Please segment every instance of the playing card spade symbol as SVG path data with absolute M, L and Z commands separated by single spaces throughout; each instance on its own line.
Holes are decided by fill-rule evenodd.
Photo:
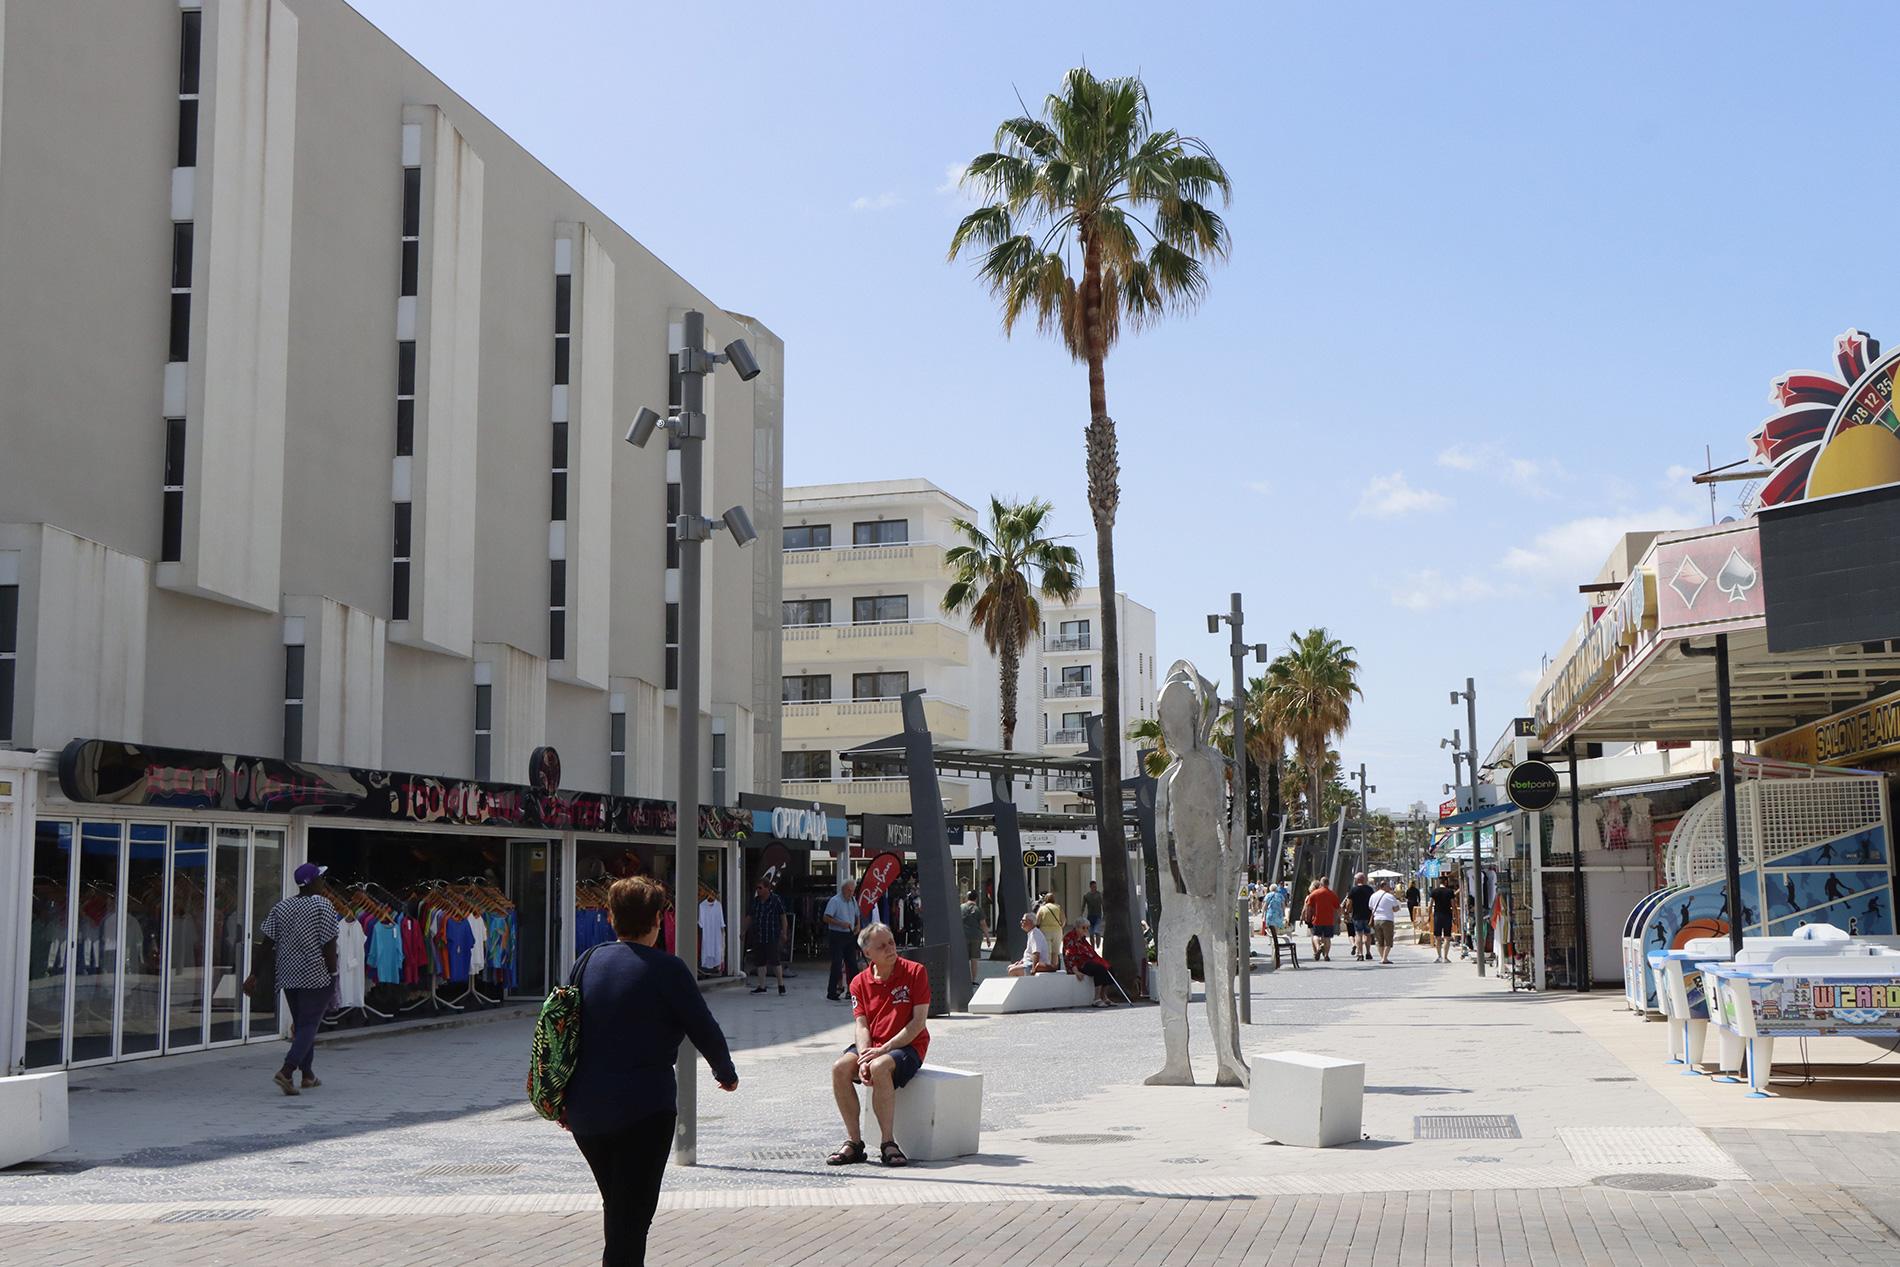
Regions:
M 1715 579 L 1716 586 L 1729 596 L 1730 602 L 1741 603 L 1749 591 L 1755 587 L 1760 578 L 1758 569 L 1740 554 L 1739 550 L 1733 549 Z

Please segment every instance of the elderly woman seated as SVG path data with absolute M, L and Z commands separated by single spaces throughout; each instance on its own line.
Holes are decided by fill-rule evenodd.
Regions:
M 1079 978 L 1087 978 L 1094 983 L 1096 994 L 1092 1007 L 1114 1007 L 1116 1003 L 1109 993 L 1113 980 L 1106 962 L 1094 948 L 1088 937 L 1089 927 L 1086 918 L 1071 920 L 1063 941 L 1063 957 L 1066 968 Z

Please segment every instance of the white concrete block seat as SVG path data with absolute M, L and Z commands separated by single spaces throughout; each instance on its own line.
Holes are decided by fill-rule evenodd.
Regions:
M 969 1011 L 979 1014 L 993 1014 L 1086 1007 L 1095 999 L 1094 983 L 1066 972 L 1050 972 L 1029 976 L 992 978 L 981 981 L 973 995 Z
M 926 1063 L 895 1095 L 893 1137 L 909 1158 L 916 1161 L 947 1160 L 979 1152 L 982 1103 L 983 1074 Z M 881 1135 L 868 1093 L 862 1093 L 861 1128 L 871 1159 L 877 1159 Z
M 1364 1063 L 1289 1051 L 1253 1056 L 1250 1062 L 1248 1126 L 1253 1130 L 1286 1145 L 1302 1147 L 1331 1147 L 1362 1139 Z
M 66 1073 L 62 1071 L 0 1078 L 0 1169 L 44 1156 L 69 1144 L 69 1133 Z

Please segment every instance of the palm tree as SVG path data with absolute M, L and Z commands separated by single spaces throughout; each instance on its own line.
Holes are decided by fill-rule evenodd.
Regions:
M 1363 694 L 1356 681 L 1359 667 L 1354 657 L 1355 649 L 1330 636 L 1323 627 L 1292 635 L 1289 648 L 1268 665 L 1266 692 L 1298 754 L 1306 780 L 1308 825 L 1320 826 L 1328 744 L 1346 730 L 1350 722 L 1352 699 Z
M 1002 747 L 1011 750 L 1016 727 L 1021 653 L 1029 638 L 1041 626 L 1039 595 L 1061 601 L 1072 599 L 1080 582 L 1081 560 L 1077 550 L 1044 532 L 1052 508 L 1048 501 L 1007 502 L 991 497 L 988 533 L 964 519 L 952 519 L 952 531 L 962 542 L 945 551 L 945 562 L 954 574 L 941 602 L 943 612 L 955 614 L 968 609 L 973 626 L 982 632 L 987 646 L 1000 657 Z
M 1169 751 L 1158 719 L 1143 717 L 1131 721 L 1126 732 L 1127 738 L 1146 751 L 1144 773 L 1150 778 L 1158 778 L 1172 761 L 1172 755 Z
M 1056 334 L 1074 359 L 1086 363 L 1090 412 L 1085 438 L 1088 499 L 1097 537 L 1097 576 L 1102 599 L 1104 735 L 1122 734 L 1119 645 L 1113 531 L 1120 496 L 1117 433 L 1106 402 L 1104 360 L 1125 325 L 1132 332 L 1170 313 L 1193 309 L 1207 289 L 1204 260 L 1222 260 L 1229 249 L 1228 229 L 1209 202 L 1230 197 L 1229 177 L 1202 140 L 1170 130 L 1153 131 L 1147 89 L 1138 77 L 1099 78 L 1078 66 L 1044 102 L 1041 117 L 1016 116 L 999 124 L 992 148 L 967 166 L 963 181 L 987 202 L 960 221 L 949 248 L 952 261 L 967 250 L 978 259 L 978 275 L 1001 304 L 1006 335 L 1027 313 L 1042 332 Z M 1104 744 L 1100 841 L 1108 957 L 1115 972 L 1133 974 L 1136 958 L 1134 930 L 1127 925 L 1128 881 L 1120 798 L 1120 743 Z

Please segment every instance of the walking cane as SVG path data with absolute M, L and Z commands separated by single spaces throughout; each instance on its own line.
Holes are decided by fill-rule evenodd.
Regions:
M 1125 1004 L 1132 1006 L 1133 1002 L 1119 983 L 1111 970 L 1108 974 L 1113 985 L 1121 996 Z

